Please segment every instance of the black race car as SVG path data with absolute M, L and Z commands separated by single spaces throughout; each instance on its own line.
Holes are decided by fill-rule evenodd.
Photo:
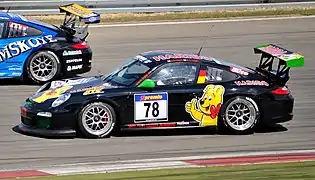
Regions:
M 88 25 L 94 23 L 100 23 L 100 15 L 89 10 L 77 4 L 70 4 L 59 8 L 61 12 L 66 12 L 64 22 L 60 27 L 39 21 L 30 19 L 18 14 L 0 12 L 0 79 L 15 78 L 25 80 L 30 80 L 36 83 L 45 83 L 55 79 L 68 77 L 79 74 L 91 71 L 92 52 L 89 46 L 85 40 L 88 35 Z
M 32 96 L 28 98 L 21 108 L 21 123 L 18 128 L 23 132 L 49 136 L 74 135 L 79 132 L 88 137 L 108 137 L 114 130 L 131 129 L 150 129 L 202 127 L 215 127 L 227 129 L 237 134 L 252 133 L 258 124 L 274 124 L 292 120 L 294 100 L 286 84 L 289 79 L 289 70 L 293 67 L 299 67 L 304 65 L 304 57 L 298 54 L 272 44 L 267 44 L 254 48 L 256 53 L 261 53 L 261 59 L 258 67 L 254 69 L 240 66 L 221 60 L 192 53 L 186 53 L 174 51 L 151 51 L 140 54 L 130 59 L 131 61 L 115 71 L 107 75 L 79 78 L 74 78 L 51 82 L 44 85 Z M 278 67 L 272 69 L 274 60 L 278 60 Z

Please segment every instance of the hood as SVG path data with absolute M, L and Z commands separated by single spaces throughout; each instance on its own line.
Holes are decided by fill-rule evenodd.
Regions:
M 49 99 L 54 99 L 59 97 L 64 94 L 70 94 L 82 92 L 83 95 L 86 95 L 98 93 L 102 93 L 102 90 L 105 89 L 113 88 L 117 88 L 117 86 L 114 86 L 108 83 L 105 83 L 101 78 L 101 76 L 92 76 L 94 77 L 74 78 L 67 79 L 54 81 L 47 83 L 40 88 L 33 96 L 31 96 L 32 101 L 39 103 L 41 103 Z

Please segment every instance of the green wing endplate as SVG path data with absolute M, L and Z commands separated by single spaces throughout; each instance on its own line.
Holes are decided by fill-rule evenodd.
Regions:
M 274 44 L 266 44 L 264 45 L 258 46 L 254 48 L 254 52 L 257 53 L 261 53 L 269 55 L 273 57 L 275 57 L 285 62 L 287 67 L 291 67 L 289 68 L 296 67 L 303 67 L 304 65 L 304 56 L 303 56 L 299 54 L 283 48 Z

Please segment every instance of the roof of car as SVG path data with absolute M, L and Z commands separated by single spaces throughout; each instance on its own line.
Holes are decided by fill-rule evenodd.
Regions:
M 27 19 L 23 16 L 19 14 L 12 13 L 0 12 L 0 19 L 3 19 L 13 21 L 27 21 Z
M 197 55 L 197 53 L 184 52 L 173 50 L 156 50 L 152 51 L 144 52 L 140 54 L 139 55 L 144 57 L 150 60 L 160 62 L 164 60 L 179 60 L 183 59 L 190 60 L 201 60 L 210 61 L 214 61 L 216 60 L 212 57 L 203 56 Z

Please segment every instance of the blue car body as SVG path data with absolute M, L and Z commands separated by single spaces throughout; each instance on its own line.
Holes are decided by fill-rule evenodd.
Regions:
M 55 26 L 38 21 L 34 20 L 30 20 L 26 18 L 21 15 L 9 13 L 0 13 L 0 31 L 1 35 L 0 44 L 0 78 L 22 78 L 24 69 L 25 62 L 30 55 L 35 52 L 42 48 L 44 44 L 51 42 L 58 41 L 54 38 L 58 33 L 59 29 Z

